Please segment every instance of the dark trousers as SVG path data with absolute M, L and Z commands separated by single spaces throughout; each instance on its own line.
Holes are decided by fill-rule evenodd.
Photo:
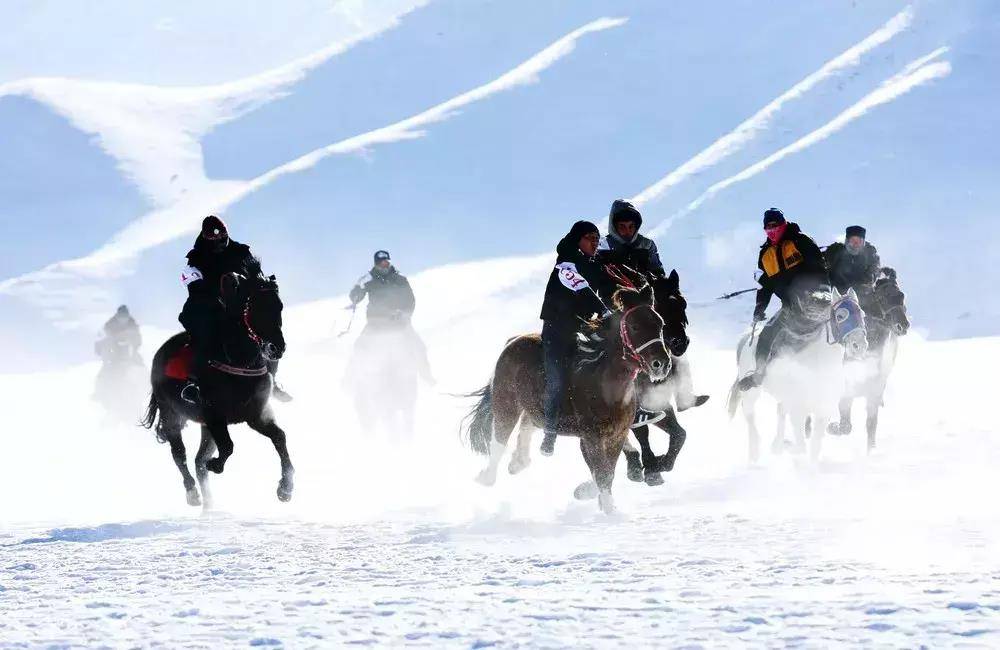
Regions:
M 541 338 L 543 350 L 545 385 L 543 400 L 544 420 L 544 428 L 547 433 L 557 433 L 560 412 L 569 378 L 570 368 L 576 349 L 577 330 L 575 323 L 569 324 L 553 321 L 544 321 Z
M 203 375 L 212 357 L 217 353 L 222 323 L 222 308 L 217 301 L 212 301 L 189 298 L 185 304 L 178 319 L 191 337 L 191 342 L 194 353 L 192 369 L 192 374 L 196 377 Z

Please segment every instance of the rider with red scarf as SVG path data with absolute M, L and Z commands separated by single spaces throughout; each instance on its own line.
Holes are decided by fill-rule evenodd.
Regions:
M 781 210 L 773 207 L 765 212 L 763 222 L 767 239 L 761 247 L 758 259 L 758 267 L 762 273 L 758 281 L 761 287 L 757 292 L 756 305 L 753 317 L 755 324 L 765 320 L 767 307 L 773 295 L 777 295 L 782 303 L 782 311 L 763 327 L 759 335 L 756 351 L 756 371 L 741 380 L 740 385 L 744 390 L 760 385 L 775 337 L 782 328 L 781 312 L 798 308 L 792 294 L 801 288 L 829 283 L 828 273 L 822 252 L 813 240 L 802 232 L 798 224 L 786 220 Z

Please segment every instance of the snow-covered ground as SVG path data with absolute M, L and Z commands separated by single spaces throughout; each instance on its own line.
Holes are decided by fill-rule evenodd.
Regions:
M 469 402 L 449 395 L 481 386 L 506 335 L 532 325 L 531 292 L 508 286 L 463 312 L 438 282 L 457 275 L 440 270 L 415 280 L 436 305 L 421 320 L 440 385 L 422 392 L 418 433 L 412 444 L 395 444 L 366 436 L 340 390 L 341 370 L 351 339 L 334 337 L 346 318 L 337 299 L 289 310 L 293 346 L 281 373 L 298 400 L 278 408 L 297 470 L 296 494 L 289 505 L 276 502 L 278 463 L 268 441 L 241 426 L 226 474 L 214 478 L 217 512 L 186 507 L 180 479 L 167 451 L 143 428 L 105 426 L 88 396 L 95 365 L 58 373 L 0 377 L 0 393 L 8 395 L 1 489 L 5 495 L 0 553 L 0 646 L 247 646 L 325 647 L 347 643 L 446 646 L 669 646 L 778 645 L 994 646 L 1000 642 L 1000 531 L 994 463 L 1000 452 L 994 413 L 991 369 L 1000 364 L 1000 338 L 931 342 L 907 336 L 887 395 L 878 450 L 867 457 L 862 433 L 827 440 L 819 466 L 786 456 L 766 456 L 758 467 L 747 467 L 745 425 L 727 422 L 722 402 L 734 372 L 733 353 L 694 342 L 691 352 L 698 387 L 714 396 L 707 405 L 682 417 L 690 436 L 676 469 L 659 489 L 627 481 L 621 466 L 615 488 L 621 515 L 605 518 L 593 502 L 574 502 L 570 491 L 587 474 L 575 443 L 562 439 L 552 460 L 535 455 L 531 468 L 488 489 L 472 481 L 482 462 L 458 442 L 458 423 Z M 448 307 L 455 316 L 434 322 Z

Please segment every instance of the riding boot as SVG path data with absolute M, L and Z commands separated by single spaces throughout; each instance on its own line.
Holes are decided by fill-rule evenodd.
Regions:
M 542 330 L 542 339 L 544 374 L 545 379 L 543 401 L 544 420 L 543 439 L 540 448 L 540 453 L 545 456 L 551 456 L 554 452 L 554 447 L 559 429 L 560 411 L 565 395 L 569 367 L 576 344 L 576 332 L 575 325 L 571 326 L 551 321 L 545 321 Z
M 780 315 L 764 325 L 759 334 L 755 351 L 755 370 L 739 380 L 738 385 L 741 391 L 749 390 L 760 386 L 763 382 L 766 366 L 770 359 L 772 346 L 780 328 L 781 319 Z
M 294 398 L 281 386 L 272 374 L 272 396 L 279 401 L 285 403 L 291 402 Z

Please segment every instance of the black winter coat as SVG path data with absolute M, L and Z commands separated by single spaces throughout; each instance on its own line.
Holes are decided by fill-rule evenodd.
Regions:
M 578 326 L 580 319 L 586 319 L 595 314 L 602 314 L 609 309 L 604 302 L 609 302 L 615 286 L 600 262 L 593 258 L 588 258 L 579 249 L 577 243 L 565 238 L 557 246 L 557 259 L 546 288 L 540 318 L 545 321 L 574 328 Z
M 360 278 L 349 294 L 351 302 L 357 304 L 368 295 L 367 319 L 370 324 L 408 323 L 415 309 L 415 297 L 407 278 L 399 273 L 395 267 L 390 267 L 386 273 L 374 268 Z
M 784 305 L 788 305 L 793 286 L 828 283 L 829 279 L 823 254 L 811 238 L 802 233 L 798 224 L 789 221 L 781 240 L 776 244 L 767 241 L 762 245 L 758 259 L 758 267 L 763 273 L 758 281 L 761 286 L 757 293 L 755 314 L 763 315 L 772 296 L 777 295 Z
M 851 288 L 855 288 L 859 295 L 863 295 L 871 293 L 881 266 L 879 256 L 876 249 L 872 244 L 866 243 L 860 253 L 856 255 L 850 254 L 845 244 L 837 242 L 826 248 L 825 257 L 832 285 L 842 292 L 846 292 Z
M 226 248 L 220 252 L 212 252 L 199 234 L 193 249 L 187 253 L 188 268 L 182 273 L 182 280 L 188 289 L 190 297 L 215 299 L 219 297 L 221 289 L 221 276 L 231 272 L 238 273 L 249 279 L 254 279 L 262 276 L 260 262 L 251 252 L 247 245 L 231 240 Z

